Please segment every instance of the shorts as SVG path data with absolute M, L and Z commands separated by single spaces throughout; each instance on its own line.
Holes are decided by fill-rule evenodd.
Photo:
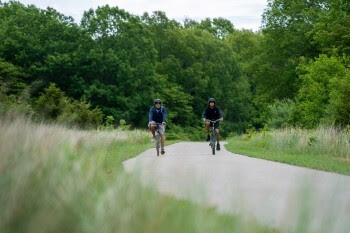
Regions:
M 165 125 L 161 124 L 154 122 L 156 121 L 152 121 L 151 120 L 150 125 L 157 126 L 157 124 L 158 124 L 159 132 L 160 135 L 164 135 L 165 133 Z
M 214 129 L 219 129 L 219 122 L 216 122 L 214 125 Z M 212 123 L 210 123 L 210 126 L 212 126 Z

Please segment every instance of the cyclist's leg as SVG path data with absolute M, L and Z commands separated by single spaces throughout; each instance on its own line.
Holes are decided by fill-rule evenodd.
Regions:
M 151 132 L 153 137 L 155 137 L 156 125 L 157 124 L 153 121 L 150 122 L 150 127 L 149 128 Z
M 161 135 L 161 149 L 164 150 L 165 140 L 165 135 Z
M 219 144 L 220 135 L 219 126 L 219 122 L 216 122 L 214 126 L 216 135 L 217 143 Z
M 205 121 L 205 127 L 207 135 L 206 140 L 207 141 L 211 140 L 210 139 L 210 135 L 209 132 L 211 123 L 207 121 L 206 123 Z
M 215 129 L 216 137 L 217 145 L 216 146 L 216 150 L 219 151 L 221 150 L 219 141 L 220 139 L 220 137 L 219 128 L 217 128 Z
M 220 135 L 219 132 L 219 128 L 217 128 L 215 129 L 217 142 L 219 145 L 219 141 L 220 137 L 219 139 Z
M 207 121 L 206 123 L 205 121 L 205 127 L 207 134 L 208 135 L 209 135 L 209 131 L 210 125 L 211 123 Z
M 161 150 L 164 154 L 165 139 L 165 125 L 159 125 L 159 130 L 161 141 Z

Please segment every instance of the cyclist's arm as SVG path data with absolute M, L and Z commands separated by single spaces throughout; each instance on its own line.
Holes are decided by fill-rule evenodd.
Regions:
M 163 111 L 163 121 L 162 121 L 165 125 L 166 121 L 166 109 L 164 106 Z
M 206 108 L 202 114 L 202 119 L 205 123 L 206 119 L 206 110 L 207 110 Z
M 151 107 L 149 113 L 149 122 L 153 121 L 153 110 L 152 112 L 153 108 L 154 107 Z
M 223 121 L 223 117 L 222 112 L 220 108 L 218 108 L 219 115 L 219 119 L 216 121 Z

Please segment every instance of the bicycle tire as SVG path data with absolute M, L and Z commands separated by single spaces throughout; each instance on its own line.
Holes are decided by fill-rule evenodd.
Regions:
M 160 144 L 159 134 L 157 135 L 156 136 L 156 146 L 157 156 L 159 156 Z
M 216 138 L 215 129 L 213 129 L 212 132 L 211 140 L 212 154 L 215 155 L 215 148 Z

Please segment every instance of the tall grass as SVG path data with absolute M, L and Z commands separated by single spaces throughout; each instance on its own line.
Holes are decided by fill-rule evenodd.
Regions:
M 298 128 L 285 128 L 256 134 L 251 138 L 251 142 L 261 146 L 263 148 L 267 148 L 271 150 L 292 153 L 296 153 L 331 156 L 338 158 L 350 159 L 350 131 L 333 127 L 323 127 L 311 130 L 309 130 Z
M 24 119 L 1 119 L 0 125 L 0 232 L 89 232 L 93 233 L 100 232 L 177 232 L 276 232 L 272 230 L 253 223 L 248 224 L 237 217 L 217 213 L 214 209 L 204 208 L 186 201 L 182 201 L 160 195 L 152 189 L 143 187 L 133 178 L 122 171 L 121 161 L 137 154 L 149 146 L 147 133 L 142 131 L 82 131 L 63 128 L 57 125 L 34 124 Z
M 229 139 L 229 143 L 226 147 L 230 151 L 243 154 L 250 156 L 281 162 L 312 168 L 329 171 L 350 175 L 350 131 L 347 129 L 341 129 L 334 127 L 327 127 L 323 126 L 316 129 L 310 130 L 298 128 L 287 128 L 268 131 L 256 132 L 250 132 L 249 134 Z

